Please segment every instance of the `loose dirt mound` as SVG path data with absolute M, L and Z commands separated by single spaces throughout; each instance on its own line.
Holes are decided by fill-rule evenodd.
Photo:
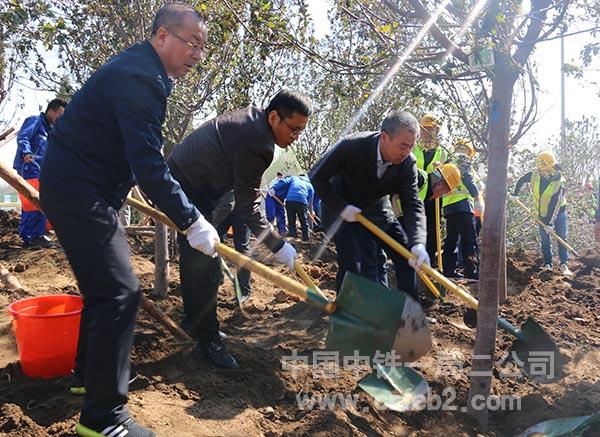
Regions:
M 356 387 L 356 381 L 369 372 L 364 366 L 334 369 L 321 356 L 327 329 L 327 320 L 320 312 L 304 303 L 278 297 L 280 290 L 253 275 L 252 294 L 243 313 L 238 310 L 230 282 L 225 283 L 220 292 L 219 316 L 231 350 L 241 364 L 240 370 L 228 371 L 213 368 L 202 359 L 184 351 L 174 338 L 140 311 L 132 360 L 138 365 L 140 376 L 131 387 L 129 406 L 135 418 L 164 436 L 241 436 L 318 435 L 473 436 L 477 434 L 469 415 L 460 411 L 467 399 L 472 350 L 475 332 L 462 323 L 463 308 L 451 297 L 433 306 L 429 313 L 437 321 L 432 326 L 434 350 L 414 364 L 429 382 L 432 392 L 458 411 L 438 411 L 440 406 L 432 405 L 429 411 L 401 414 L 377 409 L 371 399 Z M 513 435 L 540 421 L 552 418 L 590 414 L 600 409 L 600 298 L 600 277 L 596 271 L 574 264 L 575 277 L 571 279 L 539 271 L 538 254 L 517 252 L 510 255 L 508 267 L 511 295 L 500 312 L 513 323 L 520 326 L 531 314 L 559 344 L 566 359 L 565 376 L 557 382 L 543 386 L 522 377 L 503 377 L 510 368 L 497 363 L 492 391 L 499 398 L 508 395 L 520 397 L 520 409 L 492 411 L 490 435 Z M 12 332 L 6 311 L 7 304 L 29 295 L 77 291 L 71 271 L 60 249 L 24 250 L 19 248 L 13 219 L 6 228 L 3 223 L 0 239 L 0 258 L 11 268 L 20 262 L 28 268 L 15 274 L 30 291 L 10 292 L 0 288 L 0 351 L 0 433 L 17 436 L 73 435 L 82 399 L 68 393 L 68 377 L 45 381 L 25 378 L 20 371 Z M 314 262 L 310 257 L 319 250 L 319 242 L 297 244 L 310 275 L 332 296 L 335 279 L 335 253 L 331 247 L 326 248 L 321 259 Z M 130 241 L 134 252 L 134 267 L 141 280 L 143 290 L 149 297 L 153 280 L 152 241 L 147 237 L 137 237 Z M 172 264 L 169 296 L 155 303 L 176 321 L 181 319 L 181 299 L 178 287 L 177 264 Z M 497 361 L 508 353 L 512 339 L 502 332 L 497 345 Z M 307 402 L 327 395 L 336 395 L 334 409 Z M 271 262 L 269 254 L 259 249 L 255 257 Z

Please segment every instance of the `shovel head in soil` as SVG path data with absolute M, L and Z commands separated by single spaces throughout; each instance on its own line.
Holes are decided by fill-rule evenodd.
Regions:
M 564 363 L 561 355 L 554 341 L 534 319 L 529 317 L 526 321 L 521 330 L 519 330 L 504 319 L 498 317 L 498 326 L 516 337 L 510 349 L 510 356 L 529 377 L 539 383 L 549 383 L 554 381 L 562 376 Z
M 339 351 L 340 356 L 363 356 L 373 357 L 377 352 L 385 354 L 392 351 L 403 363 L 413 361 L 430 351 L 432 344 L 431 335 L 427 321 L 420 305 L 405 293 L 396 289 L 390 289 L 378 283 L 348 272 L 343 281 L 336 303 L 336 311 L 331 314 L 325 349 Z
M 425 409 L 429 388 L 427 381 L 417 372 L 412 367 L 400 366 L 385 367 L 378 364 L 372 373 L 358 382 L 359 387 L 375 399 L 375 404 L 378 409 L 387 409 L 399 412 L 416 411 Z
M 563 436 L 576 437 L 583 436 L 586 431 L 600 430 L 600 412 L 593 415 L 554 419 L 542 422 L 529 428 L 516 437 L 559 437 Z

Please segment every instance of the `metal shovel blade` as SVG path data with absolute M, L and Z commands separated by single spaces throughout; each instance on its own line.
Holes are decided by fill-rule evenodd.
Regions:
M 431 335 L 427 321 L 420 305 L 404 292 L 394 289 L 390 289 L 378 283 L 351 273 L 347 273 L 342 284 L 336 303 L 336 311 L 331 315 L 326 343 L 326 350 L 339 351 L 340 356 L 353 356 L 357 354 L 363 357 L 373 357 L 377 352 L 384 353 L 393 352 L 399 361 L 406 362 L 414 361 L 429 351 L 432 345 Z
M 534 319 L 529 317 L 520 331 L 517 331 L 516 335 L 517 339 L 514 341 L 510 351 L 511 358 L 516 358 L 517 363 L 529 377 L 538 382 L 543 384 L 552 382 L 562 376 L 564 363 L 561 355 L 554 341 Z
M 548 420 L 537 424 L 521 433 L 516 437 L 529 437 L 533 436 L 546 437 L 559 437 L 564 436 L 575 437 L 582 436 L 588 430 L 596 430 L 600 429 L 600 412 L 593 415 Z
M 386 367 L 378 365 L 374 371 L 357 383 L 359 387 L 375 399 L 377 409 L 388 409 L 399 412 L 415 411 L 422 410 L 426 405 L 426 401 L 429 390 L 428 382 L 417 372 L 413 368 L 404 366 L 398 366 Z

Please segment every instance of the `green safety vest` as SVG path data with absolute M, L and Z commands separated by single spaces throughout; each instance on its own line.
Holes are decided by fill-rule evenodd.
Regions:
M 419 143 L 415 147 L 413 152 L 416 158 L 417 169 L 425 170 L 427 173 L 431 173 L 435 168 L 434 163 L 437 162 L 444 163 L 446 158 L 444 151 L 440 147 L 436 147 L 434 156 L 430 163 L 424 169 L 425 157 L 425 150 Z
M 421 201 L 424 201 L 427 193 L 429 180 L 428 175 L 424 170 L 418 169 L 419 173 L 422 175 L 424 182 L 419 188 L 418 195 Z M 395 212 L 398 217 L 403 216 L 403 212 L 401 203 L 400 199 L 398 195 L 392 195 L 392 204 L 395 208 Z
M 564 184 L 564 179 L 561 173 L 560 178 L 553 179 L 547 186 L 542 193 L 540 192 L 541 182 L 541 175 L 536 171 L 532 171 L 531 184 L 533 195 L 535 209 L 539 216 L 547 218 L 549 206 L 552 199 L 560 190 L 562 184 Z M 559 202 L 559 207 L 566 206 L 566 200 L 563 195 Z
M 461 183 L 452 191 L 442 196 L 442 205 L 443 207 L 451 205 L 459 202 L 466 199 L 470 199 L 471 206 L 473 206 L 473 196 L 469 192 L 467 188 L 461 180 Z M 458 162 L 453 158 L 453 163 L 458 166 Z

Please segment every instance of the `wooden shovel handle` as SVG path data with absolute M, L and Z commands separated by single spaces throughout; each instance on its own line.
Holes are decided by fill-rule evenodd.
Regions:
M 440 284 L 463 300 L 468 306 L 476 310 L 478 306 L 478 301 L 465 290 L 428 265 L 424 264 L 420 267 L 424 272 Z M 357 221 L 402 256 L 408 260 L 416 258 L 411 252 L 388 235 L 360 213 L 359 212 L 356 216 Z
M 542 227 L 547 228 L 548 226 L 544 224 L 532 210 L 531 210 L 516 197 L 510 195 L 509 198 L 520 206 L 534 219 L 539 223 Z M 561 244 L 572 252 L 575 256 L 579 258 L 580 256 L 574 248 L 573 248 L 552 229 L 547 229 L 551 235 L 558 240 Z
M 163 312 L 156 307 L 151 300 L 147 298 L 144 294 L 141 294 L 140 307 L 145 311 L 152 317 L 156 320 L 166 328 L 173 334 L 185 340 L 186 342 L 193 343 L 196 341 L 190 336 L 179 326 L 169 317 Z
M 255 273 L 287 291 L 323 309 L 328 313 L 335 312 L 335 304 L 331 302 L 326 304 L 317 303 L 314 299 L 309 298 L 306 286 L 244 255 L 221 243 L 216 243 L 216 249 L 217 253 L 238 266 Z M 135 199 L 128 197 L 126 202 L 145 214 L 162 222 L 166 225 L 181 232 L 167 216 L 161 212 Z
M 328 300 L 327 298 L 316 284 L 310 275 L 305 271 L 300 263 L 296 260 L 294 263 L 295 270 L 298 275 L 303 281 L 306 285 L 312 289 L 325 299 Z
M 38 191 L 28 183 L 13 169 L 8 167 L 4 164 L 0 162 L 0 176 L 19 193 L 32 203 L 37 208 L 41 210 L 42 209 L 40 204 Z

